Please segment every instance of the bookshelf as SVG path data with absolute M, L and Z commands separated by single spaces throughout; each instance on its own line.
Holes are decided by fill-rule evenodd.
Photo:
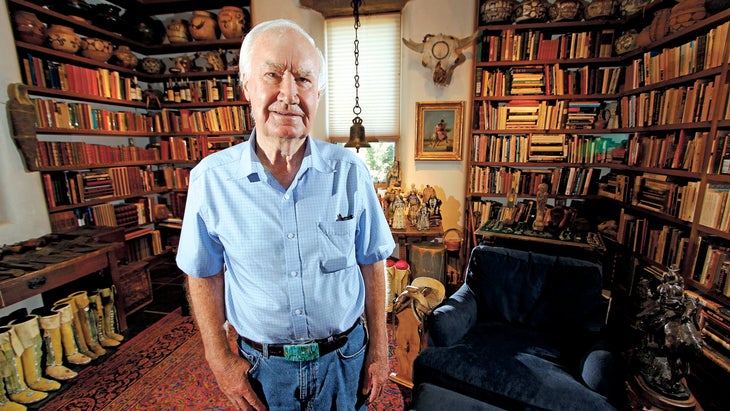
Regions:
M 472 247 L 501 220 L 505 209 L 534 208 L 539 181 L 548 183 L 548 209 L 590 203 L 579 212 L 615 222 L 615 229 L 602 232 L 612 258 L 607 275 L 613 280 L 614 302 L 627 304 L 635 281 L 644 274 L 656 278 L 664 267 L 678 265 L 689 288 L 702 300 L 708 317 L 722 311 L 725 324 L 730 323 L 730 280 L 727 275 L 730 264 L 730 132 L 728 61 L 730 52 L 730 10 L 713 10 L 703 19 L 664 34 L 620 55 L 612 45 L 635 26 L 649 26 L 650 20 L 630 15 L 575 21 L 480 23 L 481 0 L 477 5 L 477 39 L 473 69 L 472 119 L 466 181 L 466 247 Z M 726 359 L 714 351 L 706 357 L 725 371 L 730 370 L 729 333 L 710 340 L 723 340 Z M 656 0 L 647 5 L 645 15 L 658 15 L 657 11 L 673 7 L 677 2 Z M 511 223 L 511 231 L 530 229 L 535 213 L 526 220 Z
M 24 154 L 27 170 L 39 172 L 46 196 L 46 204 L 53 232 L 76 230 L 80 225 L 121 227 L 125 233 L 125 252 L 120 254 L 120 284 L 125 286 L 133 311 L 150 302 L 148 267 L 170 250 L 163 243 L 155 222 L 169 218 L 182 218 L 190 168 L 208 154 L 234 144 L 251 134 L 250 110 L 238 87 L 236 54 L 241 38 L 226 38 L 218 33 L 216 39 L 169 43 L 166 38 L 159 44 L 142 41 L 133 35 L 116 33 L 109 25 L 97 26 L 86 20 L 73 17 L 37 2 L 22 0 L 5 0 L 16 37 L 15 45 L 22 78 L 33 106 L 35 117 L 32 137 L 35 146 Z M 115 64 L 113 59 L 99 60 L 55 49 L 46 41 L 39 44 L 19 35 L 14 16 L 20 11 L 33 13 L 44 25 L 61 25 L 71 28 L 80 38 L 108 40 L 116 48 L 126 45 L 141 63 L 145 58 L 154 58 L 171 68 L 177 60 L 186 62 L 187 71 L 147 72 L 140 65 L 132 67 Z M 203 6 L 197 2 L 170 0 L 166 1 L 108 1 L 120 8 L 121 17 L 136 14 L 158 19 L 163 26 L 173 18 L 189 19 L 193 11 L 202 9 L 218 14 L 223 6 L 238 5 L 250 13 L 252 2 L 211 0 Z M 214 55 L 231 64 L 208 66 Z

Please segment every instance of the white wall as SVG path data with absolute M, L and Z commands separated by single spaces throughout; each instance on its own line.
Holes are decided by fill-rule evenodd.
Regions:
M 19 66 L 15 55 L 11 20 L 8 14 L 6 3 L 2 1 L 0 5 L 0 50 L 5 50 L 6 56 L 0 60 L 0 104 L 3 114 L 0 118 L 0 245 L 13 243 L 42 235 L 50 232 L 50 225 L 39 175 L 37 172 L 28 173 L 24 169 L 21 157 L 13 142 L 9 126 L 9 121 L 6 111 L 8 97 L 7 88 L 9 84 L 21 81 Z

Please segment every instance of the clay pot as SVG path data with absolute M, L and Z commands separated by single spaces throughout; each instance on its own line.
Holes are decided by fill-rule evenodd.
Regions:
M 203 41 L 208 40 L 216 40 L 218 36 L 217 33 L 218 28 L 216 19 L 212 13 L 205 11 L 198 10 L 193 12 L 189 28 L 191 36 L 194 40 L 199 40 Z
M 22 41 L 36 45 L 41 45 L 44 41 L 46 37 L 46 32 L 47 30 L 45 24 L 39 20 L 37 16 L 33 13 L 19 10 L 13 13 L 13 18 L 18 36 Z
M 632 16 L 638 13 L 642 13 L 651 0 L 619 0 L 619 9 L 621 17 L 627 17 Z
M 516 4 L 513 14 L 513 22 L 542 22 L 546 20 L 548 16 L 549 3 L 544 0 L 524 0 Z
M 123 29 L 123 22 L 120 14 L 121 10 L 119 7 L 109 4 L 100 3 L 96 5 L 92 6 L 91 19 L 93 25 L 108 31 L 120 33 Z
M 670 32 L 675 32 L 681 30 L 686 27 L 688 27 L 705 18 L 707 14 L 704 4 L 704 0 L 685 0 L 672 7 L 670 12 L 669 23 Z
M 182 43 L 190 41 L 189 37 L 188 26 L 187 21 L 180 19 L 173 18 L 167 26 L 166 31 L 170 43 Z
M 481 6 L 480 13 L 480 24 L 499 23 L 511 21 L 513 12 L 516 4 L 514 0 L 488 0 Z
M 132 2 L 122 17 L 125 22 L 124 34 L 132 39 L 148 45 L 157 45 L 162 44 L 166 33 L 166 27 L 161 21 L 148 15 L 145 11 L 138 6 L 133 5 L 137 2 Z
M 629 52 L 637 47 L 636 41 L 638 33 L 634 28 L 625 32 L 615 40 L 614 48 L 617 54 L 623 54 Z
M 125 68 L 132 69 L 136 67 L 138 63 L 138 57 L 132 53 L 128 46 L 120 45 L 113 53 L 112 58 L 110 62 L 114 64 Z
M 96 38 L 87 38 L 81 41 L 81 54 L 86 57 L 97 61 L 106 62 L 112 56 L 113 50 L 113 46 L 111 42 Z
M 164 63 L 160 59 L 148 57 L 144 57 L 139 64 L 139 69 L 149 74 L 160 74 L 164 71 L 166 67 Z
M 583 16 L 584 3 L 581 0 L 557 0 L 550 6 L 549 11 L 550 21 L 554 22 L 563 21 L 572 21 L 577 20 Z
M 250 29 L 250 16 L 247 10 L 236 6 L 224 6 L 219 13 L 218 18 L 218 25 L 221 33 L 226 39 L 238 38 L 242 38 L 244 34 Z
M 601 18 L 608 18 L 612 17 L 616 15 L 618 11 L 618 0 L 593 0 L 585 6 L 585 17 L 587 20 Z
M 47 42 L 53 49 L 74 54 L 79 50 L 81 43 L 80 38 L 71 27 L 56 24 L 52 24 L 47 31 Z

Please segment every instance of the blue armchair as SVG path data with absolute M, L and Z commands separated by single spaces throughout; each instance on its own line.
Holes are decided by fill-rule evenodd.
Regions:
M 490 246 L 477 246 L 471 253 L 465 283 L 427 317 L 428 345 L 415 359 L 413 373 L 414 383 L 413 404 L 415 410 L 446 409 L 494 410 L 499 409 L 605 410 L 615 408 L 611 401 L 617 385 L 613 356 L 601 334 L 605 316 L 605 305 L 601 296 L 602 274 L 600 266 L 586 261 Z

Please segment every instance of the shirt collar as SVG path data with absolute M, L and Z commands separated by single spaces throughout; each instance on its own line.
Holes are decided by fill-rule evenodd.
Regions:
M 325 173 L 334 172 L 333 167 L 323 158 L 321 150 L 323 144 L 329 144 L 314 139 L 309 136 L 307 138 L 304 158 L 302 164 L 302 170 L 301 171 L 311 167 L 320 172 Z M 256 142 L 256 130 L 255 126 L 245 147 L 241 160 L 243 175 L 248 177 L 255 174 L 264 172 L 264 168 L 255 152 Z

